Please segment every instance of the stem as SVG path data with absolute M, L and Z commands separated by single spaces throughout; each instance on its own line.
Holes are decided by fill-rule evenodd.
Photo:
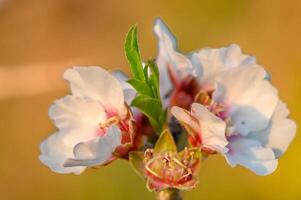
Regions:
M 163 190 L 157 193 L 156 196 L 157 200 L 183 200 L 183 198 L 181 192 L 177 189 L 165 189 L 167 190 Z

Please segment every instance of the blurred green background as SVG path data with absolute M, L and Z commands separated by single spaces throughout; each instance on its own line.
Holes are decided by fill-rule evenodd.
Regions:
M 109 69 L 118 68 L 129 71 L 123 52 L 123 44 L 125 35 L 130 26 L 136 22 L 139 26 L 139 39 L 144 59 L 156 55 L 156 43 L 152 31 L 153 20 L 158 16 L 162 17 L 176 35 L 183 51 L 189 51 L 203 47 L 220 47 L 233 43 L 239 44 L 246 53 L 256 55 L 259 63 L 265 66 L 272 76 L 273 83 L 279 90 L 282 99 L 287 102 L 291 112 L 291 116 L 299 125 L 301 121 L 301 36 L 301 0 L 295 0 L 203 0 L 169 1 L 155 0 L 149 1 L 127 0 L 85 0 L 0 0 L 0 200 L 36 200 L 123 199 L 153 199 L 153 195 L 147 191 L 142 180 L 134 173 L 125 161 L 117 161 L 107 167 L 97 170 L 89 170 L 80 176 L 54 174 L 38 161 L 39 143 L 48 135 L 55 130 L 47 115 L 49 105 L 56 99 L 66 94 L 68 90 L 67 84 L 62 78 L 63 71 L 69 66 L 78 65 L 99 65 Z M 301 199 L 301 136 L 297 135 L 287 152 L 280 160 L 278 170 L 272 175 L 265 177 L 259 177 L 244 169 L 239 167 L 231 169 L 221 156 L 212 156 L 201 168 L 199 188 L 185 194 L 185 198 L 191 200 L 212 199 Z

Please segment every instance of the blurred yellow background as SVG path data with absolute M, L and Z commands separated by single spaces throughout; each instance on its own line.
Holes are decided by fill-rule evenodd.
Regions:
M 123 44 L 125 35 L 131 24 L 138 23 L 140 45 L 144 59 L 156 55 L 156 43 L 152 31 L 153 20 L 158 16 L 162 17 L 177 37 L 182 51 L 189 51 L 203 47 L 221 47 L 233 43 L 239 44 L 246 53 L 256 55 L 259 63 L 265 66 L 272 76 L 273 83 L 279 90 L 281 98 L 288 103 L 292 118 L 301 124 L 301 0 L 187 0 L 183 1 L 159 0 L 146 1 L 130 0 L 85 0 L 29 0 L 25 1 L 11 0 L 0 0 L 0 200 L 36 200 L 123 199 L 153 199 L 153 195 L 147 191 L 142 181 L 131 169 L 125 161 L 119 161 L 99 170 L 89 170 L 80 176 L 54 174 L 38 161 L 39 143 L 48 135 L 55 130 L 48 117 L 48 106 L 56 99 L 66 94 L 68 90 L 67 84 L 62 78 L 63 71 L 69 66 L 78 65 L 98 65 L 110 69 L 123 69 L 129 71 L 123 52 Z M 259 177 L 240 167 L 231 169 L 221 156 L 213 156 L 203 165 L 200 174 L 200 184 L 198 188 L 185 194 L 185 199 L 194 200 L 208 199 L 212 200 L 221 199 L 301 199 L 301 136 L 297 135 L 287 152 L 280 160 L 278 170 L 272 175 L 265 177 Z

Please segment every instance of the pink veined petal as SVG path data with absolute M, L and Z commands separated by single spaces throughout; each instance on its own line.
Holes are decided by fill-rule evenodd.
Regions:
M 215 91 L 213 94 L 213 100 L 218 103 L 221 103 L 228 106 L 228 114 L 231 118 L 231 122 L 235 125 L 236 131 L 243 135 L 247 135 L 251 132 L 261 130 L 267 127 L 278 101 L 278 95 L 277 90 L 273 87 L 269 81 L 265 80 L 266 74 L 263 68 L 256 65 L 252 65 L 242 68 L 234 68 L 226 71 L 217 78 L 217 86 Z
M 109 110 L 113 110 L 121 114 L 126 114 L 126 109 L 124 105 L 124 96 L 122 87 L 118 80 L 115 77 L 105 70 L 99 67 L 95 66 L 88 67 L 75 67 L 66 70 L 64 74 L 64 78 L 69 81 L 72 93 L 75 96 L 92 98 L 99 101 L 105 108 Z

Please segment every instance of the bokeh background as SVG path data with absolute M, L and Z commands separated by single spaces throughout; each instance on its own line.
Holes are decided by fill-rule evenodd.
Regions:
M 219 47 L 234 43 L 239 44 L 245 52 L 257 56 L 259 63 L 265 66 L 272 76 L 273 83 L 279 90 L 282 99 L 286 101 L 291 111 L 291 117 L 301 125 L 301 0 L 187 0 L 183 1 L 169 0 L 151 0 L 147 1 L 131 0 L 17 0 L 0 0 L 0 200 L 38 200 L 123 199 L 153 199 L 153 195 L 147 191 L 142 180 L 134 173 L 125 161 L 119 161 L 99 170 L 89 170 L 80 176 L 54 174 L 38 161 L 39 143 L 49 134 L 55 130 L 47 115 L 49 105 L 55 100 L 68 92 L 67 84 L 62 78 L 63 71 L 69 66 L 78 65 L 99 65 L 109 69 L 117 68 L 129 71 L 123 52 L 123 44 L 125 35 L 130 26 L 136 22 L 139 26 L 139 39 L 143 57 L 148 58 L 156 55 L 156 42 L 152 32 L 153 19 L 158 16 L 162 17 L 176 35 L 183 51 L 189 51 L 203 47 Z M 200 187 L 184 194 L 188 200 L 217 199 L 301 199 L 301 137 L 299 133 L 288 150 L 280 160 L 278 170 L 272 175 L 265 177 L 259 177 L 244 169 L 239 167 L 231 169 L 221 156 L 212 156 L 203 166 L 200 173 Z

